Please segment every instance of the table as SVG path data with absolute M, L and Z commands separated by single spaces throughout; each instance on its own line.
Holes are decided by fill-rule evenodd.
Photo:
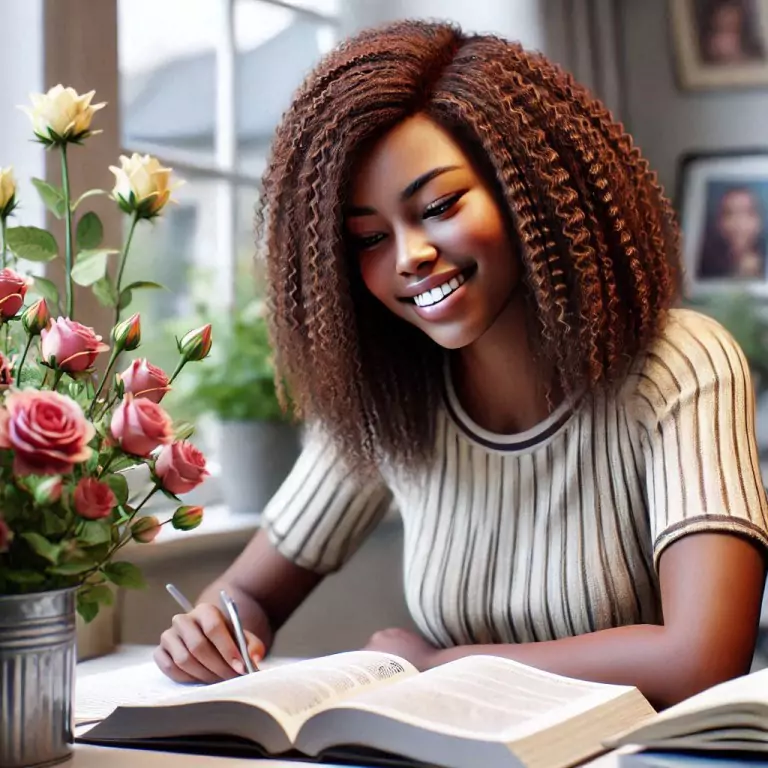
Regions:
M 101 747 L 79 743 L 74 745 L 73 760 L 65 764 L 69 768 L 134 768 L 139 764 L 144 768 L 257 768 L 295 768 L 302 765 L 312 765 L 317 768 L 318 763 L 267 759 L 243 758 L 228 758 L 137 750 Z M 150 661 L 153 650 L 151 646 L 121 646 L 114 654 L 83 662 L 77 665 L 77 679 L 81 680 L 100 673 Z M 627 753 L 626 749 L 621 753 L 608 753 L 584 765 L 584 768 L 626 768 L 620 765 L 620 754 Z

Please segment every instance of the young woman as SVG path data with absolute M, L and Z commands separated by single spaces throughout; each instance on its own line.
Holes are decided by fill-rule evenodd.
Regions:
M 731 337 L 714 320 L 673 308 L 678 239 L 670 208 L 641 155 L 603 107 L 547 59 L 496 37 L 466 35 L 451 25 L 403 22 L 354 37 L 328 56 L 302 86 L 278 130 L 265 183 L 267 259 L 278 365 L 294 403 L 310 427 L 305 451 L 264 514 L 264 528 L 191 613 L 176 617 L 156 652 L 158 665 L 173 679 L 212 681 L 242 672 L 242 663 L 215 602 L 223 585 L 239 602 L 255 656 L 265 653 L 275 632 L 326 573 L 340 568 L 393 503 L 401 511 L 405 534 L 405 591 L 420 634 L 390 628 L 373 636 L 368 647 L 396 652 L 424 669 L 468 654 L 493 653 L 573 677 L 636 685 L 658 705 L 669 704 L 750 667 L 764 581 L 766 506 L 753 434 L 754 401 L 746 361 Z

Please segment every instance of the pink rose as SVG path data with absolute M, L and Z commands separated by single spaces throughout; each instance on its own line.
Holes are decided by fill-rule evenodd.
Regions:
M 0 553 L 8 552 L 10 545 L 13 538 L 13 534 L 6 522 L 0 517 Z
M 158 456 L 155 467 L 155 472 L 161 482 L 163 488 L 174 494 L 182 494 L 187 493 L 199 485 L 208 474 L 205 458 L 201 451 L 188 441 L 180 440 L 164 447 Z
M 12 391 L 5 397 L 5 407 L 0 410 L 0 448 L 12 449 L 15 453 L 13 471 L 18 475 L 36 474 L 41 475 L 51 475 L 67 473 L 78 463 L 85 462 L 91 455 L 92 451 L 88 444 L 95 435 L 94 427 L 86 419 L 80 406 L 70 398 L 52 391 L 27 389 L 22 391 Z
M 0 315 L 3 318 L 10 318 L 15 316 L 22 306 L 27 290 L 27 283 L 25 279 L 10 269 L 5 268 L 0 271 Z
M 146 398 L 136 398 L 128 393 L 113 414 L 111 425 L 112 436 L 124 452 L 137 456 L 146 457 L 158 446 L 170 443 L 173 438 L 172 421 L 162 407 Z
M 161 524 L 155 515 L 141 517 L 134 522 L 131 527 L 131 535 L 134 540 L 141 543 L 151 543 L 161 531 Z
M 76 511 L 82 517 L 89 520 L 97 520 L 107 517 L 117 504 L 117 500 L 111 488 L 105 483 L 90 477 L 84 477 L 78 483 L 73 494 L 73 498 Z
M 64 317 L 59 317 L 52 321 L 48 328 L 42 330 L 41 337 L 42 355 L 44 362 L 49 362 L 54 355 L 58 368 L 70 373 L 80 372 L 92 367 L 98 354 L 109 350 L 109 346 L 101 341 L 102 337 L 96 334 L 92 327 L 88 327 Z
M 119 375 L 123 383 L 125 392 L 133 395 L 137 398 L 145 398 L 153 402 L 158 403 L 170 389 L 168 376 L 162 369 L 150 363 L 145 358 L 134 360 L 128 368 Z

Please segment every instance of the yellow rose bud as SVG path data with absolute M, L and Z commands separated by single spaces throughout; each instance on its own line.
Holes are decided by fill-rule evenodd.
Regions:
M 189 361 L 199 361 L 204 359 L 209 354 L 212 344 L 212 328 L 211 324 L 207 324 L 199 328 L 191 331 L 183 337 L 179 343 L 179 350 L 184 360 Z
M 104 107 L 107 103 L 91 104 L 95 91 L 80 95 L 71 87 L 65 87 L 60 84 L 51 88 L 46 94 L 30 94 L 32 106 L 20 108 L 31 118 L 35 135 L 42 142 L 48 145 L 59 145 L 84 139 L 96 132 L 90 131 L 90 127 L 94 113 Z
M 156 516 L 151 515 L 138 518 L 131 526 L 131 535 L 134 540 L 141 543 L 151 543 L 157 536 L 160 532 L 161 528 L 161 524 Z
M 29 336 L 36 336 L 41 334 L 42 330 L 46 328 L 50 322 L 51 316 L 45 299 L 41 298 L 25 309 L 21 316 L 21 320 L 23 328 Z
M 191 530 L 198 527 L 202 523 L 204 512 L 203 507 L 199 506 L 191 506 L 187 505 L 176 508 L 172 518 L 172 525 L 174 529 L 185 531 Z
M 0 218 L 5 218 L 12 212 L 16 205 L 15 197 L 16 193 L 16 184 L 13 173 L 12 166 L 4 169 L 0 168 Z
M 113 328 L 112 337 L 117 347 L 121 350 L 130 351 L 134 350 L 140 345 L 141 337 L 141 332 L 140 317 L 139 313 L 136 313 L 128 319 L 119 323 Z
M 111 196 L 116 200 L 123 211 L 130 214 L 136 214 L 141 218 L 151 219 L 159 215 L 164 207 L 171 199 L 171 193 L 184 182 L 171 183 L 172 169 L 162 167 L 157 159 L 151 156 L 135 153 L 130 157 L 120 156 L 121 167 L 110 166 L 110 170 L 115 176 L 115 184 Z

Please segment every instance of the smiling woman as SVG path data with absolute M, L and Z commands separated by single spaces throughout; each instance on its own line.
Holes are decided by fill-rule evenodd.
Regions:
M 545 57 L 493 36 L 468 35 L 448 24 L 403 22 L 362 33 L 327 56 L 302 86 L 278 129 L 265 182 L 265 243 L 277 363 L 293 402 L 310 425 L 305 452 L 264 513 L 264 528 L 225 574 L 163 636 L 156 660 L 176 680 L 211 680 L 234 675 L 231 641 L 213 605 L 222 586 L 238 598 L 254 650 L 262 647 L 325 574 L 341 567 L 394 503 L 404 520 L 405 597 L 421 634 L 388 630 L 374 636 L 368 646 L 401 654 L 423 669 L 473 652 L 499 654 L 566 675 L 636 686 L 662 706 L 747 669 L 753 652 L 768 540 L 767 504 L 755 455 L 753 393 L 743 353 L 722 327 L 708 317 L 675 308 L 678 236 L 669 205 L 639 152 L 603 106 Z

